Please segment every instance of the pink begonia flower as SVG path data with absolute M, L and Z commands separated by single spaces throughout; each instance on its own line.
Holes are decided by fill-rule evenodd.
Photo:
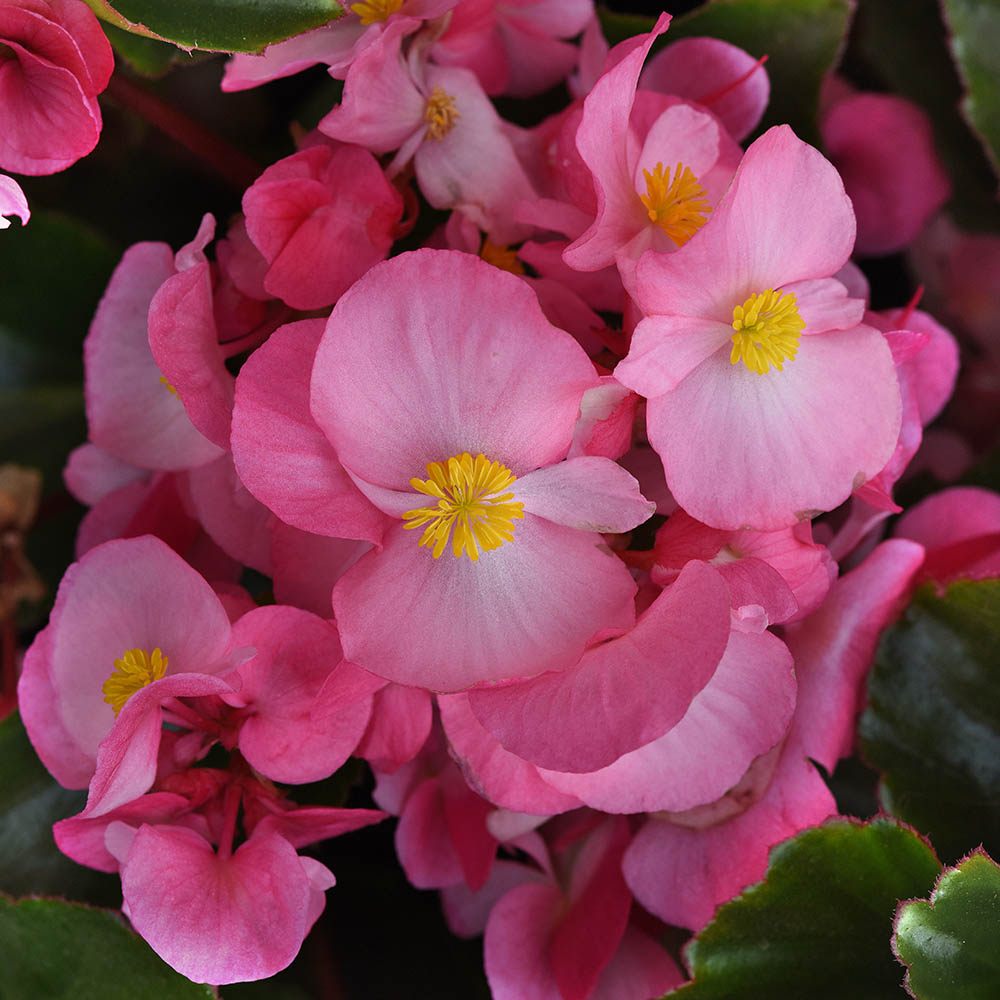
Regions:
M 769 100 L 770 84 L 768 75 L 762 64 L 740 48 L 720 39 L 708 37 L 692 37 L 673 42 L 650 58 L 639 79 L 639 88 L 681 97 L 706 107 L 719 119 L 734 140 L 741 141 L 757 126 Z
M 329 24 L 268 46 L 259 54 L 236 53 L 228 60 L 221 86 L 227 92 L 242 90 L 298 73 L 314 65 L 326 64 L 332 76 L 342 79 L 356 56 L 377 39 L 387 25 L 402 19 L 430 20 L 439 17 L 457 5 L 457 0 L 359 0 L 347 5 L 343 15 Z
M 542 93 L 567 78 L 579 59 L 579 48 L 565 40 L 577 36 L 594 17 L 593 0 L 464 0 L 455 6 L 444 33 L 431 48 L 431 58 L 441 65 L 466 67 L 476 73 L 485 92 L 492 96 L 530 97 Z
M 671 251 L 685 244 L 711 216 L 711 212 L 728 185 L 742 153 L 713 116 L 685 102 L 636 89 L 642 64 L 654 40 L 668 28 L 669 15 L 662 15 L 653 31 L 637 39 L 629 39 L 610 53 L 608 61 L 619 60 L 601 77 L 585 100 L 575 140 L 581 158 L 591 175 L 596 197 L 595 216 L 589 227 L 563 253 L 564 262 L 576 270 L 592 271 L 616 263 L 627 291 L 635 296 L 635 264 L 645 250 Z
M 833 87 L 827 90 L 819 124 L 825 151 L 840 173 L 858 219 L 855 252 L 868 257 L 889 254 L 905 248 L 950 196 L 952 186 L 935 150 L 931 124 L 925 112 L 916 104 L 898 95 L 854 92 L 841 86 L 847 93 L 837 93 Z
M 630 922 L 631 897 L 621 873 L 621 857 L 629 839 L 628 825 L 623 817 L 605 817 L 576 848 L 571 864 L 555 866 L 566 873 L 559 879 L 526 882 L 508 891 L 493 907 L 485 930 L 484 953 L 486 972 L 494 1000 L 646 1000 L 681 984 L 683 975 L 661 946 Z
M 174 252 L 164 243 L 140 243 L 129 248 L 118 265 L 101 300 L 84 344 L 85 385 L 88 428 L 91 442 L 120 461 L 146 469 L 181 469 L 203 464 L 221 456 L 222 449 L 202 435 L 192 423 L 175 390 L 156 364 L 149 345 L 147 320 L 150 304 L 158 289 L 175 273 Z
M 330 306 L 368 268 L 387 256 L 404 210 L 403 196 L 386 178 L 373 155 L 362 147 L 326 142 L 302 150 L 269 166 L 243 196 L 246 231 L 269 265 L 262 282 L 266 291 L 297 309 L 307 310 Z
M 147 537 L 109 542 L 91 551 L 68 569 L 61 582 L 50 620 L 26 653 L 18 689 L 19 703 L 27 732 L 43 762 L 60 783 L 72 788 L 86 788 L 96 770 L 100 747 L 119 718 L 146 731 L 150 727 L 134 698 L 144 701 L 154 685 L 174 695 L 217 693 L 230 687 L 219 675 L 231 670 L 243 655 L 232 646 L 229 618 L 211 587 L 161 540 Z M 144 758 L 135 771 L 137 783 L 150 782 L 155 768 L 156 747 L 145 744 L 136 751 Z M 146 790 L 141 788 L 123 802 Z
M 848 298 L 844 286 L 831 277 L 845 262 L 853 245 L 854 223 L 850 202 L 833 167 L 786 126 L 778 126 L 752 144 L 710 223 L 673 254 L 646 253 L 638 266 L 639 304 L 647 316 L 636 327 L 628 356 L 616 367 L 615 377 L 647 399 L 648 437 L 663 461 L 668 486 L 680 505 L 698 520 L 717 528 L 775 530 L 834 507 L 884 467 L 896 446 L 901 420 L 900 394 L 891 352 L 882 332 L 860 324 L 865 303 Z
M 957 579 L 982 579 L 1000 576 L 1000 494 L 976 487 L 955 487 L 927 497 L 907 510 L 895 524 L 893 535 L 918 542 L 926 548 L 926 560 L 914 580 L 914 587 L 929 579 L 943 585 Z
M 0 174 L 0 229 L 7 229 L 10 225 L 10 220 L 6 216 L 17 215 L 22 226 L 26 225 L 30 218 L 30 212 L 27 200 L 19 185 L 13 178 Z
M 0 8 L 0 168 L 28 175 L 50 174 L 64 169 L 96 147 L 102 125 L 97 96 L 106 87 L 114 67 L 112 49 L 95 15 L 83 0 L 8 0 Z
M 333 139 L 364 146 L 377 155 L 398 150 L 386 172 L 391 178 L 412 159 L 418 185 L 426 200 L 437 209 L 461 208 L 496 243 L 507 244 L 526 237 L 528 228 L 511 220 L 511 206 L 534 196 L 532 185 L 516 155 L 503 123 L 470 69 L 437 66 L 423 61 L 421 50 L 412 44 L 406 57 L 401 49 L 404 39 L 419 26 L 413 19 L 402 19 L 387 26 L 382 35 L 355 60 L 346 77 L 342 102 L 319 123 L 320 130 Z
M 640 496 L 631 477 L 607 458 L 587 457 L 566 460 L 583 392 L 598 383 L 592 364 L 570 336 L 547 323 L 530 288 L 518 278 L 458 252 L 422 250 L 376 265 L 338 301 L 316 352 L 311 389 L 311 414 L 358 487 L 391 520 L 378 551 L 369 552 L 347 571 L 334 588 L 334 608 L 348 659 L 396 682 L 445 690 L 572 665 L 595 633 L 631 626 L 634 584 L 625 567 L 604 548 L 599 532 L 624 532 L 646 519 L 653 507 Z
M 873 657 L 880 632 L 896 613 L 923 555 L 919 546 L 904 542 L 889 542 L 880 547 L 860 566 L 837 581 L 821 608 L 806 620 L 786 627 L 785 638 L 794 659 L 799 691 L 794 715 L 785 742 L 750 766 L 745 777 L 716 803 L 670 815 L 660 813 L 650 817 L 626 850 L 623 868 L 626 880 L 640 903 L 665 921 L 697 931 L 710 919 L 716 907 L 765 875 L 770 847 L 810 825 L 815 825 L 837 810 L 834 800 L 811 760 L 816 760 L 831 773 L 838 759 L 851 753 L 860 685 Z
M 652 580 L 661 585 L 671 582 L 689 559 L 704 559 L 717 567 L 729 585 L 734 608 L 755 603 L 767 608 L 763 595 L 773 595 L 775 605 L 767 624 L 798 620 L 815 611 L 823 601 L 836 574 L 836 566 L 825 547 L 812 542 L 810 523 L 804 522 L 792 527 L 771 532 L 727 531 L 710 528 L 696 521 L 683 511 L 676 511 L 658 531 L 653 552 Z M 794 607 L 784 606 L 790 592 Z M 763 563 L 768 568 L 762 571 L 759 563 Z

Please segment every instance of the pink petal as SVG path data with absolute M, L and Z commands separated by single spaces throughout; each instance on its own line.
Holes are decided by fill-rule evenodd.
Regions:
M 342 835 L 382 821 L 387 815 L 380 810 L 324 807 L 302 807 L 265 816 L 254 829 L 255 836 L 273 832 L 297 848 Z
M 8 228 L 10 223 L 6 216 L 17 215 L 22 226 L 27 224 L 30 218 L 30 212 L 27 200 L 19 185 L 13 178 L 0 174 L 0 229 Z
M 672 586 L 662 593 L 629 633 L 586 651 L 576 667 L 512 685 L 473 690 L 469 695 L 470 705 L 479 720 L 511 753 L 554 771 L 590 772 L 606 766 L 621 756 L 657 738 L 681 720 L 695 695 L 709 682 L 723 654 L 729 635 L 729 603 L 727 590 L 720 576 L 704 563 L 691 562 Z
M 123 893 L 133 926 L 170 966 L 194 981 L 219 984 L 267 978 L 292 962 L 309 928 L 310 879 L 293 847 L 277 835 L 254 837 L 239 847 L 231 857 L 218 856 L 201 836 L 185 828 L 143 826 L 136 835 L 121 874 Z
M 317 351 L 312 380 L 312 414 L 347 468 L 368 482 L 407 491 L 411 477 L 423 477 L 427 463 L 471 451 L 506 465 L 516 476 L 562 458 L 569 446 L 582 392 L 597 382 L 592 366 L 576 342 L 546 321 L 528 284 L 471 256 L 454 251 L 422 250 L 402 255 L 373 268 L 337 302 Z
M 624 565 L 607 551 L 593 534 L 556 525 L 530 515 L 517 522 L 515 540 L 483 555 L 477 563 L 446 553 L 436 561 L 428 550 L 419 546 L 416 534 L 396 525 L 385 535 L 383 552 L 367 554 L 339 580 L 334 591 L 334 606 L 347 658 L 395 682 L 439 690 L 459 690 L 482 681 L 529 675 L 574 664 L 591 636 L 605 628 L 627 628 L 631 624 L 634 584 Z
M 322 320 L 299 321 L 280 328 L 243 364 L 237 382 L 232 431 L 233 458 L 241 479 L 252 494 L 289 524 L 315 534 L 364 539 L 378 543 L 384 518 L 360 493 L 348 477 L 331 446 L 309 413 L 309 378 L 316 347 L 324 333 Z
M 426 741 L 432 725 L 433 707 L 431 696 L 425 691 L 389 683 L 374 695 L 371 719 L 355 754 L 370 761 L 380 770 L 392 772 L 416 756 Z

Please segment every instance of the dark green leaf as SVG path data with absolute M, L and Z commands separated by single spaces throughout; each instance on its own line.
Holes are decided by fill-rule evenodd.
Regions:
M 99 16 L 119 27 L 135 33 L 173 42 L 186 49 L 251 52 L 258 51 L 271 43 L 322 25 L 342 15 L 344 9 L 334 0 L 86 0 Z
M 755 57 L 768 56 L 767 69 L 771 82 L 771 100 L 760 129 L 779 123 L 789 123 L 802 139 L 818 144 L 816 121 L 820 87 L 823 76 L 835 67 L 845 41 L 853 7 L 851 0 L 711 0 L 707 4 L 686 15 L 674 19 L 664 39 L 666 43 L 685 37 L 712 36 L 738 45 Z M 602 22 L 611 42 L 651 29 L 652 20 L 601 12 Z
M 688 947 L 687 958 L 694 980 L 668 995 L 683 1000 L 778 1000 L 899 1000 L 902 996 L 902 972 L 890 949 L 891 926 L 898 901 L 928 892 L 941 869 L 931 849 L 917 835 L 884 816 L 865 824 L 838 818 L 804 832 L 772 849 L 767 878 L 720 908 L 713 920 Z
M 51 828 L 55 821 L 79 812 L 86 802 L 86 791 L 68 791 L 58 785 L 41 764 L 29 742 L 19 716 L 15 713 L 0 722 L 0 890 L 12 895 L 43 894 L 58 894 L 88 901 L 114 905 L 121 899 L 116 876 L 83 868 L 60 853 L 53 840 Z M 0 988 L 0 996 L 7 996 Z
M 962 95 L 962 88 L 946 43 L 947 35 L 937 0 L 907 0 L 904 10 L 898 0 L 863 0 L 858 15 L 858 48 L 872 72 L 894 91 L 917 102 L 931 118 L 937 148 L 951 178 L 953 191 L 950 207 L 961 225 L 974 229 L 1000 229 L 1000 208 L 995 199 L 996 181 L 982 147 L 957 111 Z
M 996 171 L 1000 157 L 1000 2 L 996 0 L 943 0 L 943 10 L 951 34 L 950 46 L 967 91 L 961 108 L 967 119 L 983 141 Z
M 984 852 L 975 852 L 956 867 L 944 871 L 929 900 L 910 901 L 900 906 L 894 938 L 894 950 L 908 967 L 907 984 L 918 1000 L 995 1000 L 1000 990 L 1000 955 L 996 946 L 1000 936 L 1000 869 Z
M 58 900 L 29 899 L 16 902 L 0 897 L 0 995 L 6 1000 L 135 1000 L 136 996 L 162 1000 L 209 1000 L 217 995 L 212 987 L 192 983 L 169 967 L 112 913 Z
M 869 762 L 884 772 L 881 794 L 884 807 L 929 836 L 944 860 L 955 861 L 981 842 L 992 854 L 1000 850 L 1000 688 L 996 678 L 1000 633 L 1000 580 L 954 583 L 942 598 L 929 586 L 918 593 L 899 622 L 885 633 L 869 682 L 869 703 L 860 724 L 863 751 Z
M 124 59 L 134 70 L 148 77 L 158 77 L 166 73 L 175 62 L 190 61 L 190 54 L 170 43 L 132 33 L 105 22 L 104 29 L 117 57 Z

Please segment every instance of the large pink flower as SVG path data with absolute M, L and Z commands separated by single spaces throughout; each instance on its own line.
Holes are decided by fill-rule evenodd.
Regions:
M 848 259 L 854 239 L 854 215 L 834 167 L 783 125 L 770 130 L 749 148 L 730 188 L 707 225 L 684 246 L 670 254 L 646 253 L 638 267 L 639 303 L 646 315 L 636 328 L 628 357 L 615 369 L 616 378 L 648 399 L 647 424 L 650 441 L 663 461 L 668 486 L 681 506 L 700 521 L 718 528 L 773 530 L 835 507 L 884 467 L 897 443 L 901 416 L 900 393 L 889 346 L 881 332 L 860 323 L 865 303 L 848 297 L 847 289 L 833 277 Z
M 383 537 L 383 549 L 365 554 L 336 584 L 334 604 L 347 658 L 399 683 L 449 690 L 571 665 L 594 634 L 631 625 L 634 584 L 625 568 L 604 546 L 599 532 L 628 531 L 652 512 L 630 475 L 605 457 L 583 457 L 562 461 L 568 453 L 583 392 L 599 382 L 592 365 L 572 338 L 546 321 L 530 288 L 518 278 L 459 252 L 424 250 L 377 265 L 338 301 L 318 348 L 312 376 L 312 415 L 352 478 L 373 504 L 394 520 Z
M 94 149 L 101 131 L 101 116 L 96 97 L 107 85 L 113 69 L 112 49 L 94 14 L 82 0 L 6 0 L 0 7 L 0 168 L 31 175 L 48 174 L 62 170 Z

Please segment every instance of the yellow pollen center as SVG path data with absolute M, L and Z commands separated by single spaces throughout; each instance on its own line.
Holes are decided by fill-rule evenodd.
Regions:
M 674 169 L 672 181 L 669 168 L 665 172 L 662 163 L 657 164 L 652 174 L 643 169 L 648 193 L 639 197 L 648 212 L 649 219 L 663 230 L 678 247 L 687 242 L 705 223 L 712 209 L 707 200 L 706 192 L 690 168 L 678 163 Z
M 457 119 L 461 117 L 455 106 L 454 98 L 446 93 L 441 87 L 434 87 L 427 103 L 424 114 L 424 119 L 428 124 L 426 137 L 434 140 L 439 141 L 451 130 Z
M 523 265 L 518 259 L 516 250 L 511 249 L 504 245 L 495 245 L 485 238 L 479 253 L 481 259 L 498 268 L 517 275 L 525 275 L 525 269 Z
M 517 478 L 504 466 L 488 460 L 480 453 L 474 460 L 468 452 L 448 459 L 445 463 L 432 462 L 427 465 L 428 480 L 410 479 L 413 489 L 437 499 L 437 507 L 422 507 L 404 513 L 405 529 L 425 527 L 419 545 L 432 548 L 435 560 L 441 556 L 454 529 L 452 552 L 457 559 L 465 554 L 474 562 L 478 560 L 480 548 L 487 551 L 499 548 L 504 542 L 513 540 L 514 519 L 524 519 L 523 503 L 513 501 L 514 494 L 508 490 Z
M 762 375 L 768 372 L 771 365 L 781 372 L 784 360 L 794 360 L 800 341 L 800 333 L 806 326 L 797 309 L 795 294 L 768 289 L 760 293 L 753 294 L 741 305 L 734 306 L 732 327 L 737 331 L 732 338 L 731 363 L 735 365 L 742 360 L 748 369 Z
M 102 691 L 105 696 L 104 701 L 112 706 L 116 717 L 130 697 L 142 688 L 164 676 L 168 665 L 168 659 L 157 646 L 149 655 L 145 650 L 138 648 L 125 651 L 120 659 L 114 661 L 114 670 L 102 686 Z
M 176 398 L 178 395 L 177 391 L 173 385 L 169 382 L 165 376 L 161 375 L 159 379 L 160 383 L 164 385 Z
M 350 5 L 350 10 L 359 16 L 361 25 L 367 26 L 377 22 L 384 22 L 402 6 L 403 0 L 362 0 L 362 2 L 355 3 Z

